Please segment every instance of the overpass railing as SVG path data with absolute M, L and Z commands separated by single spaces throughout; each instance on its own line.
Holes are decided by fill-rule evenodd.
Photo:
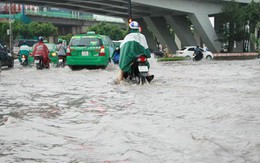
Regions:
M 109 22 L 124 23 L 123 19 L 111 17 L 99 15 L 91 14 L 83 13 L 85 14 L 80 14 L 77 12 L 72 13 L 56 11 L 42 11 L 28 10 L 29 9 L 25 10 L 25 15 L 28 16 L 34 16 L 51 17 L 69 19 L 74 19 L 90 21 L 102 21 Z M 20 19 L 23 17 L 24 19 L 22 12 L 15 14 L 11 14 L 11 19 Z M 9 18 L 9 14 L 0 14 L 0 19 L 2 18 L 7 19 Z M 29 21 L 25 22 L 27 23 L 31 22 Z
M 72 19 L 89 20 L 94 20 L 93 15 L 89 15 L 85 14 L 84 15 L 80 15 L 69 13 L 60 12 L 46 11 L 36 11 L 26 10 L 25 14 L 28 15 L 33 15 L 45 17 L 55 17 L 68 19 Z
M 89 14 L 86 13 L 82 14 L 74 13 L 70 13 L 55 11 L 40 11 L 26 10 L 26 15 L 33 15 L 47 17 L 55 17 L 69 19 L 77 19 L 81 20 L 96 21 L 102 21 L 111 22 L 124 23 L 123 19 L 111 17 L 101 15 Z

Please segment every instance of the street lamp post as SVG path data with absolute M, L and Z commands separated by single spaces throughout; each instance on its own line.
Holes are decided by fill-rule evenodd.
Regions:
M 11 18 L 11 2 L 9 5 L 9 39 L 10 43 L 9 41 L 9 48 L 12 55 L 12 31 Z
M 132 20 L 132 7 L 131 0 L 128 0 L 128 22 L 129 24 Z

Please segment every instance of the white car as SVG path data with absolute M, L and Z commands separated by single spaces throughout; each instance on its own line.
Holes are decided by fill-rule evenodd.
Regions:
M 193 55 L 196 48 L 196 46 L 186 46 L 181 49 L 176 51 L 176 55 L 175 56 L 185 57 L 185 58 L 189 59 L 193 59 Z M 213 59 L 213 55 L 212 52 L 208 51 L 209 50 L 204 50 L 204 49 L 200 47 L 201 50 L 203 54 L 203 58 L 209 60 Z

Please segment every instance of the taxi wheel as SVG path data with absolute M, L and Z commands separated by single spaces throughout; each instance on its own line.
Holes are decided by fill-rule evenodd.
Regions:
M 100 68 L 104 70 L 104 68 L 105 70 L 107 66 L 101 66 Z
M 75 67 L 73 66 L 69 66 L 71 70 L 75 70 Z

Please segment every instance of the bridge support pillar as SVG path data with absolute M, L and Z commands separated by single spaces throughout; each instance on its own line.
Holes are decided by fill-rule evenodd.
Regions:
M 147 42 L 148 45 L 150 50 L 153 51 L 154 51 L 158 50 L 157 45 L 157 43 L 155 39 L 152 34 L 147 27 L 146 23 L 145 22 L 142 18 L 136 19 L 137 23 L 138 22 L 142 29 L 142 30 L 141 34 L 142 33 L 145 35 Z
M 165 16 L 165 18 L 167 22 L 174 30 L 174 31 L 180 40 L 181 42 L 181 46 L 185 46 L 198 45 L 195 40 L 194 35 L 193 35 L 189 25 L 188 20 L 185 15 L 181 16 Z
M 190 19 L 195 28 L 196 32 L 200 35 L 203 41 L 209 49 L 210 51 L 215 52 L 219 52 L 221 48 L 221 45 L 219 41 L 217 41 L 218 38 L 212 25 L 209 19 L 208 15 L 195 13 L 196 14 L 191 14 L 187 16 L 190 18 Z
M 167 26 L 166 21 L 164 18 L 165 17 L 144 17 L 144 20 L 146 23 L 150 28 L 150 29 L 156 37 L 160 43 L 164 46 L 165 45 L 167 45 L 168 48 L 170 53 L 175 53 L 175 52 L 178 48 L 175 42 L 173 37 L 174 37 L 170 32 Z
M 82 27 L 80 26 L 73 26 L 72 29 L 72 34 L 76 34 L 84 32 Z

